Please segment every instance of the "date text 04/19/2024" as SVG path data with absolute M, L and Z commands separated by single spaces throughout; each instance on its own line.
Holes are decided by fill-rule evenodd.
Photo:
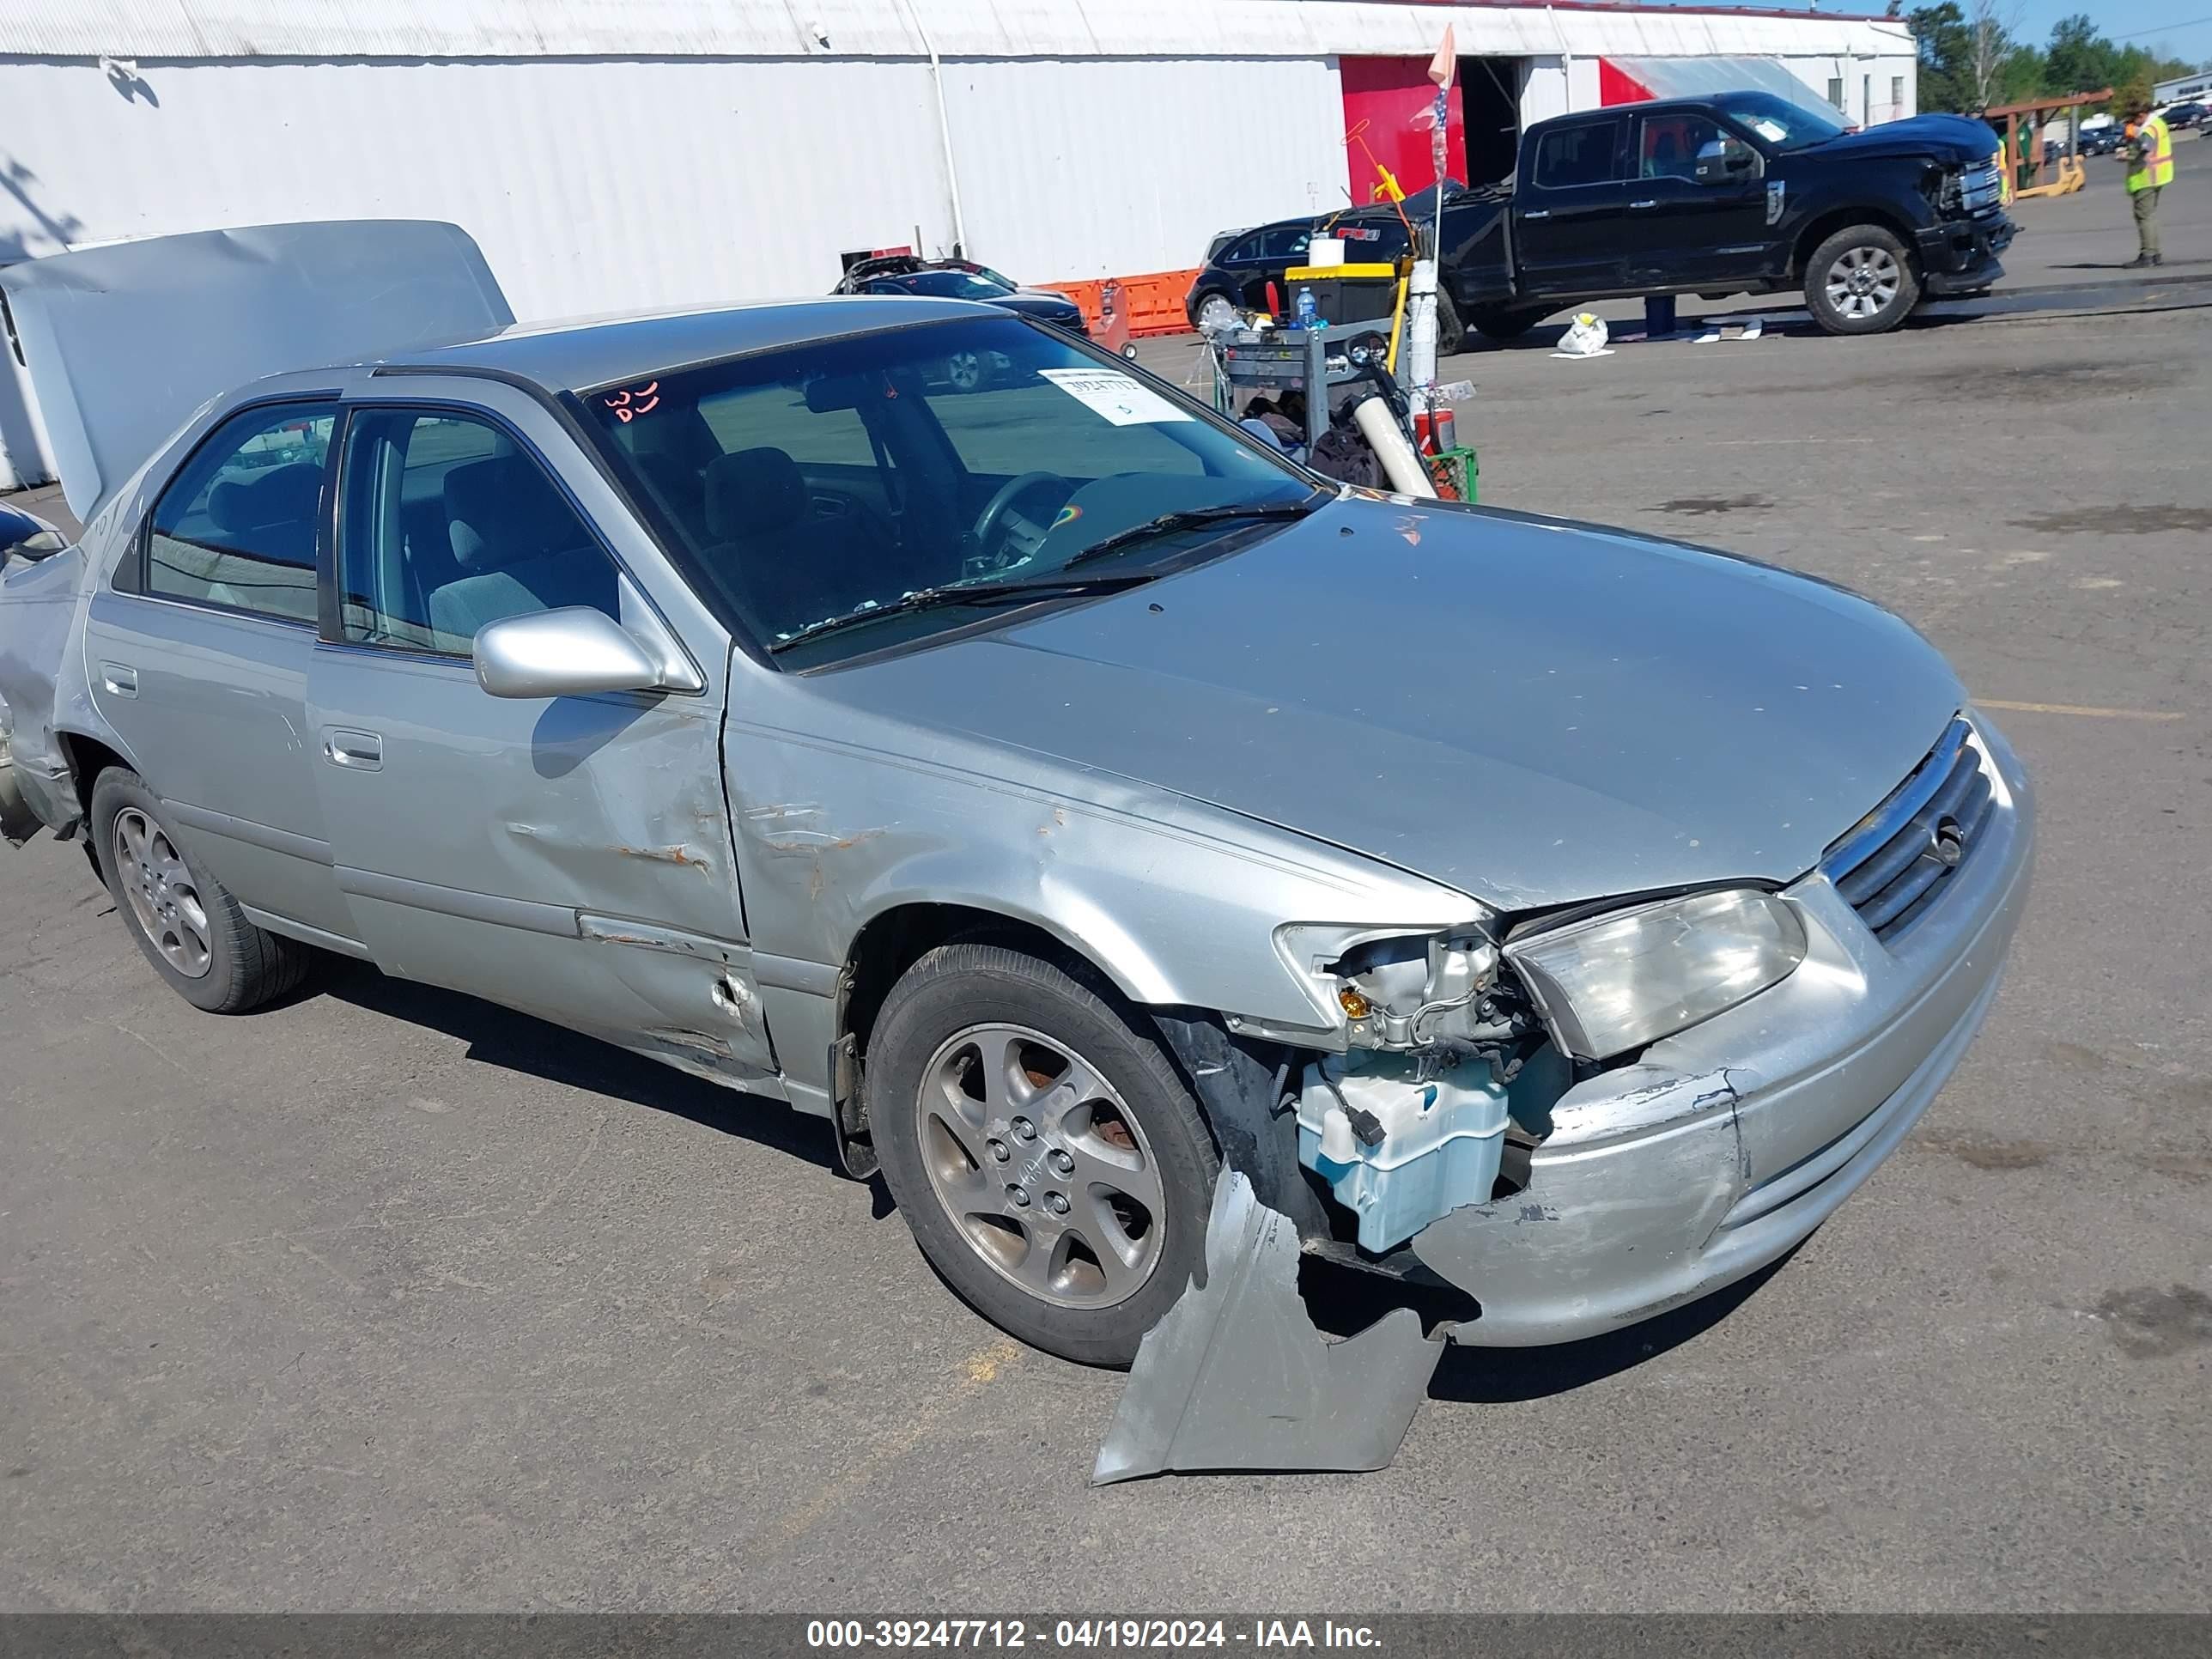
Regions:
M 1381 1645 L 1370 1626 L 1329 1620 L 1257 1619 L 1238 1624 L 1218 1619 L 1087 1618 L 1048 1621 L 1018 1619 L 832 1620 L 809 1620 L 806 1644 L 814 1649 L 1016 1649 L 1030 1647 L 1079 1651 L 1243 1647 L 1258 1651 L 1326 1648 L 1371 1650 Z

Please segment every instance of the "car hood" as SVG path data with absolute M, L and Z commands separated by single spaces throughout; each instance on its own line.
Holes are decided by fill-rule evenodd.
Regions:
M 1854 133 L 1847 133 L 1796 153 L 1822 157 L 1845 156 L 1864 160 L 1900 156 L 1928 156 L 1947 162 L 1967 164 L 1987 161 L 1998 148 L 1998 139 L 1980 122 L 1956 115 L 1930 114 L 1883 124 Z
M 437 222 L 386 220 L 282 224 L 149 238 L 24 261 L 0 270 L 0 278 L 68 504 L 82 522 L 206 400 L 260 378 L 483 336 L 513 324 L 513 313 L 476 243 L 457 226 Z
M 1796 878 L 1900 781 L 1937 740 L 1964 696 L 1949 666 L 1908 624 L 1848 592 L 1743 559 L 1595 528 L 1496 512 L 1354 498 L 1339 501 L 1231 556 L 1036 621 L 811 677 L 817 695 L 917 729 L 963 734 L 1138 781 L 1382 860 L 1510 911 L 1710 881 Z
M 988 302 L 1006 309 L 1048 319 L 1057 320 L 1080 314 L 1079 307 L 1064 295 L 1054 293 L 1023 289 Z

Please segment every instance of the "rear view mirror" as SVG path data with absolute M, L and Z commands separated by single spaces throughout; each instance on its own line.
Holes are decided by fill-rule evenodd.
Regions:
M 485 625 L 475 636 L 472 656 L 479 684 L 491 696 L 517 699 L 542 699 L 659 689 L 663 678 L 660 666 L 642 644 L 608 615 L 589 607 L 568 607 L 502 619 Z
M 34 563 L 62 552 L 69 544 L 66 538 L 49 524 L 32 514 L 0 502 L 0 565 L 15 557 Z

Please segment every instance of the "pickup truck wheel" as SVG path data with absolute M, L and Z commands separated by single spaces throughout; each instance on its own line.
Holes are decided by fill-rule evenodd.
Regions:
M 1918 302 L 1921 286 L 1908 251 L 1893 234 L 1880 226 L 1850 227 L 1826 239 L 1815 251 L 1806 266 L 1805 293 L 1809 310 L 1820 328 L 1832 334 L 1856 335 L 1885 332 L 1899 325 Z
M 957 1292 L 994 1324 L 1034 1346 L 1079 1363 L 1120 1367 L 1133 1360 L 1142 1337 L 1182 1294 L 1200 1261 L 1218 1158 L 1196 1103 L 1157 1039 L 1107 983 L 1021 951 L 981 942 L 958 942 L 931 951 L 892 988 L 871 1036 L 864 1079 L 868 1116 L 886 1181 L 926 1257 Z
M 1477 331 L 1492 341 L 1504 343 L 1519 338 L 1550 313 L 1548 310 L 1524 308 L 1517 310 L 1487 309 L 1474 312 L 1470 319 Z
M 100 772 L 92 793 L 90 825 L 102 872 L 128 931 L 159 974 L 187 1001 L 207 1012 L 245 1012 L 299 985 L 313 960 L 310 947 L 264 931 L 247 921 L 228 890 L 184 853 L 155 797 L 137 775 L 118 766 Z
M 1463 349 L 1467 331 L 1455 306 L 1448 295 L 1439 288 L 1437 296 L 1437 354 L 1439 358 L 1457 354 Z

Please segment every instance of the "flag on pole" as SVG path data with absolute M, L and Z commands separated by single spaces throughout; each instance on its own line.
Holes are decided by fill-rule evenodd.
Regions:
M 1454 26 L 1448 22 L 1443 35 L 1441 43 L 1428 68 L 1427 76 L 1439 88 L 1448 90 L 1453 83 L 1455 71 L 1456 57 Z

